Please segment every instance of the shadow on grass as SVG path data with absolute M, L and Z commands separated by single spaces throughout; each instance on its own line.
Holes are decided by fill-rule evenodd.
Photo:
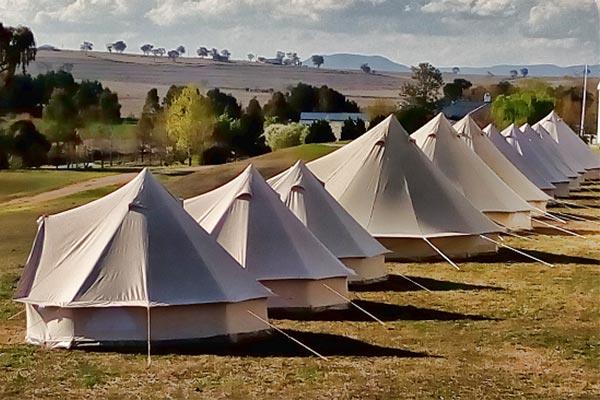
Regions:
M 246 339 L 237 343 L 221 341 L 171 342 L 152 342 L 152 355 L 170 354 L 189 355 L 209 355 L 243 357 L 306 357 L 313 356 L 313 354 L 280 333 L 271 331 L 252 339 Z M 389 357 L 417 358 L 426 357 L 439 357 L 427 353 L 380 346 L 339 335 L 291 330 L 286 329 L 284 332 L 325 356 Z M 135 345 L 116 347 L 110 346 L 79 348 L 84 351 L 103 352 L 114 352 L 136 354 L 146 354 L 146 343 L 140 342 Z
M 526 249 L 519 249 L 530 255 L 552 264 L 572 264 L 595 265 L 600 265 L 600 260 L 585 257 L 564 255 Z M 483 255 L 474 257 L 469 261 L 479 263 L 536 263 L 538 262 L 533 260 L 505 248 L 501 248 L 497 254 Z
M 423 321 L 427 320 L 450 321 L 464 320 L 479 321 L 488 321 L 497 319 L 476 315 L 464 314 L 433 309 L 421 308 L 408 305 L 404 306 L 361 300 L 355 300 L 354 303 L 383 321 Z M 273 319 L 287 319 L 299 321 L 342 321 L 365 322 L 374 322 L 374 320 L 358 309 L 351 305 L 348 309 L 342 310 L 325 310 L 320 312 L 304 313 L 269 310 L 269 317 Z
M 390 274 L 387 280 L 370 284 L 360 285 L 350 284 L 350 290 L 354 292 L 386 292 L 384 291 L 401 292 L 420 291 L 424 289 L 398 275 Z M 450 291 L 461 290 L 465 291 L 488 290 L 504 290 L 503 288 L 491 286 L 470 284 L 457 282 L 437 280 L 431 278 L 408 276 L 408 278 L 432 291 Z

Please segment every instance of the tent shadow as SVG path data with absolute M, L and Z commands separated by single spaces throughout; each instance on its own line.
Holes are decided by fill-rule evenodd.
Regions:
M 552 264 L 572 264 L 595 265 L 600 265 L 600 260 L 585 257 L 564 255 L 540 251 L 525 249 L 519 249 L 535 257 Z M 500 248 L 497 254 L 483 255 L 474 257 L 469 261 L 480 263 L 538 263 L 535 261 L 505 248 Z
M 355 300 L 354 303 L 383 321 L 389 322 L 396 321 L 424 321 L 428 320 L 447 321 L 469 320 L 474 321 L 496 321 L 499 319 L 476 315 L 465 314 L 433 309 L 421 308 L 410 305 L 405 306 L 361 300 Z M 299 321 L 327 321 L 376 322 L 363 312 L 352 306 L 347 309 L 341 310 L 326 310 L 318 312 L 306 312 L 300 313 L 280 310 L 276 311 L 269 310 L 269 317 L 274 320 L 283 319 L 287 319 Z
M 399 275 L 389 274 L 387 280 L 385 281 L 362 285 L 350 284 L 350 290 L 354 292 L 384 292 L 388 291 L 395 292 L 403 292 L 420 291 L 425 290 Z M 461 290 L 465 291 L 486 290 L 504 290 L 504 288 L 492 286 L 470 284 L 450 281 L 445 281 L 422 277 L 408 276 L 406 277 L 432 291 L 450 291 Z
M 237 343 L 227 342 L 199 341 L 165 345 L 159 343 L 152 343 L 152 355 L 206 355 L 265 358 L 270 357 L 315 357 L 312 353 L 292 341 L 278 332 L 269 331 L 256 338 L 243 340 Z M 404 349 L 380 346 L 344 336 L 326 333 L 318 333 L 285 329 L 285 333 L 300 341 L 324 356 L 391 357 L 411 358 L 440 357 L 423 352 L 415 352 Z M 140 343 L 140 345 L 123 348 L 99 347 L 82 349 L 83 351 L 104 352 L 114 352 L 129 354 L 146 354 L 146 343 Z

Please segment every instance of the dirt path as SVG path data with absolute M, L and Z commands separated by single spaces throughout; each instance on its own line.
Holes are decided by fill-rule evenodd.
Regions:
M 127 183 L 137 175 L 137 173 L 126 173 L 122 174 L 114 175 L 91 179 L 86 181 L 76 183 L 57 189 L 52 190 L 34 195 L 17 198 L 0 204 L 0 206 L 29 205 L 37 204 L 72 195 L 78 193 L 107 186 L 120 185 Z

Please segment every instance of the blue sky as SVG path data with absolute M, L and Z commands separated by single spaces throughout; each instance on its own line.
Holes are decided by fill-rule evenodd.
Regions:
M 442 66 L 458 65 L 471 66 L 505 63 L 552 63 L 563 65 L 600 62 L 600 41 L 599 0 L 286 0 L 0 0 L 0 21 L 9 25 L 26 24 L 34 30 L 39 44 L 50 44 L 76 49 L 83 40 L 93 41 L 98 49 L 110 42 L 123 39 L 128 45 L 128 51 L 138 52 L 141 44 L 148 43 L 169 49 L 181 44 L 193 50 L 199 46 L 228 48 L 235 58 L 245 58 L 248 52 L 271 57 L 277 50 L 298 52 L 303 59 L 317 53 L 352 52 L 366 54 L 381 54 L 401 63 L 410 64 L 426 61 Z

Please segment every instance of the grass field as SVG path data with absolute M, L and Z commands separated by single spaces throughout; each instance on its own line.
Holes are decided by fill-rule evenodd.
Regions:
M 0 203 L 17 198 L 36 194 L 91 179 L 109 175 L 112 174 L 107 172 L 91 171 L 73 171 L 35 170 L 17 170 L 13 171 L 0 171 Z
M 111 191 L 112 187 L 83 193 L 29 208 L 0 208 L 0 308 L 0 399 L 74 398 L 138 399 L 301 398 L 363 399 L 428 398 L 432 399 L 481 398 L 595 399 L 600 396 L 600 234 L 588 235 L 586 240 L 565 236 L 534 235 L 530 240 L 510 238 L 509 243 L 556 264 L 555 268 L 544 267 L 503 251 L 494 257 L 461 263 L 460 273 L 443 263 L 389 264 L 391 279 L 387 282 L 353 291 L 353 297 L 365 308 L 386 322 L 386 328 L 354 311 L 325 313 L 308 320 L 282 319 L 273 322 L 329 357 L 329 361 L 320 361 L 278 334 L 250 345 L 154 355 L 151 368 L 146 368 L 145 355 L 77 351 L 47 350 L 23 344 L 25 323 L 23 315 L 10 319 L 23 308 L 10 300 L 35 233 L 35 220 L 39 215 L 65 210 L 92 200 Z M 206 181 L 207 175 L 198 173 L 168 180 L 178 195 L 203 189 L 206 183 L 191 187 L 192 179 Z M 590 193 L 582 193 L 575 201 L 598 207 L 600 199 Z M 408 275 L 433 291 L 428 293 L 400 279 L 399 273 Z M 309 158 L 328 149 L 314 147 L 298 150 Z M 599 217 L 600 210 L 564 210 Z M 219 179 L 223 179 L 223 169 L 218 169 Z

